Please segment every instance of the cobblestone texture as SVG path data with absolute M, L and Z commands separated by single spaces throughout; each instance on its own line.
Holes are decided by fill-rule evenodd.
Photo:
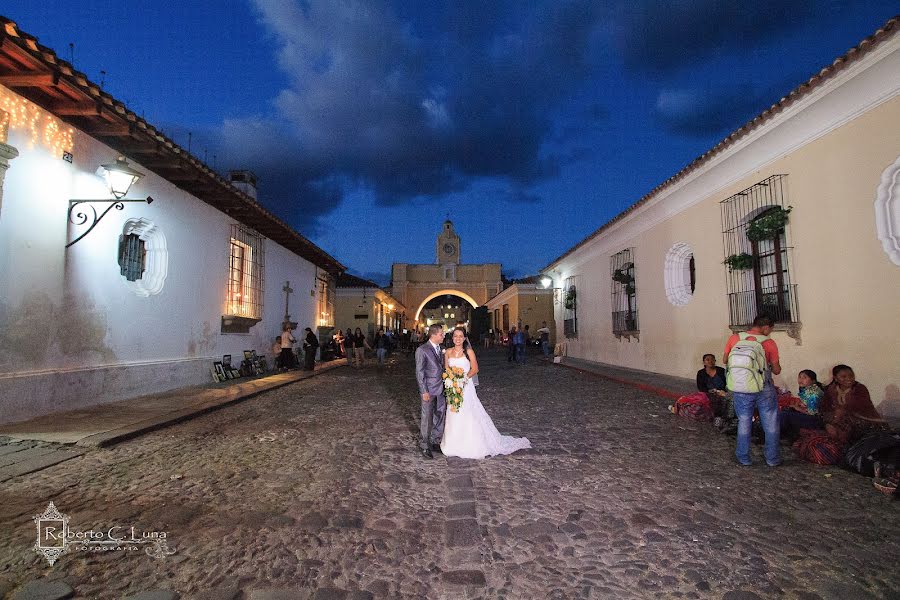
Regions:
M 418 408 L 411 360 L 401 358 L 385 368 L 344 369 L 268 393 L 238 405 L 5 482 L 0 489 L 0 578 L 21 586 L 50 574 L 71 584 L 78 598 L 120 598 L 156 590 L 173 590 L 185 598 L 617 598 L 896 598 L 900 590 L 897 505 L 874 491 L 865 477 L 788 460 L 782 468 L 737 468 L 732 459 L 733 441 L 702 425 L 676 419 L 665 412 L 666 399 L 535 360 L 524 367 L 507 364 L 499 354 L 485 354 L 479 395 L 502 433 L 527 436 L 535 448 L 506 457 L 481 461 L 421 457 L 415 448 Z M 51 501 L 80 529 L 105 529 L 117 524 L 167 532 L 176 554 L 156 560 L 141 552 L 67 553 L 52 568 L 34 552 L 34 517 Z

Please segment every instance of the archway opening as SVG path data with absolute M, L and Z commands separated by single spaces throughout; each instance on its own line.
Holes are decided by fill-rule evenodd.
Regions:
M 470 296 L 457 290 L 446 289 L 434 292 L 424 299 L 419 306 L 415 314 L 415 322 L 418 327 L 426 327 L 433 323 L 440 322 L 449 327 L 453 327 L 458 323 L 468 324 L 472 310 L 480 305 Z

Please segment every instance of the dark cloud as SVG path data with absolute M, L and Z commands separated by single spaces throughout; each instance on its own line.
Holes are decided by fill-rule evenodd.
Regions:
M 624 5 L 623 24 L 619 40 L 626 66 L 639 71 L 665 71 L 680 68 L 695 60 L 712 56 L 719 52 L 728 52 L 771 39 L 795 28 L 812 18 L 824 17 L 831 13 L 841 11 L 851 4 L 851 0 L 758 0 L 754 2 L 740 2 L 717 0 L 645 0 Z
M 655 117 L 665 129 L 675 134 L 700 137 L 723 134 L 735 129 L 776 102 L 790 91 L 799 82 L 799 78 L 761 89 L 751 84 L 744 84 L 722 88 L 680 88 L 663 90 L 657 96 L 655 107 Z
M 292 222 L 308 231 L 320 217 L 334 209 L 348 190 L 370 190 L 380 205 L 400 205 L 415 199 L 433 199 L 469 189 L 479 178 L 495 178 L 507 182 L 506 198 L 519 202 L 536 202 L 531 186 L 559 173 L 560 165 L 568 156 L 546 150 L 547 141 L 559 142 L 552 113 L 591 73 L 590 49 L 598 18 L 592 2 L 571 1 L 525 10 L 519 4 L 483 3 L 468 2 L 437 4 L 426 10 L 416 3 L 356 0 L 346 2 L 254 0 L 259 18 L 274 40 L 280 66 L 291 82 L 274 100 L 277 116 L 227 121 L 217 145 L 220 165 L 252 167 L 260 178 L 260 196 L 282 214 L 296 215 Z M 586 120 L 601 118 L 604 110 L 595 102 L 583 113 Z

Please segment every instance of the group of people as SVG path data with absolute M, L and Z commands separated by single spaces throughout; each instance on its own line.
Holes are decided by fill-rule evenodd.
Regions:
M 808 368 L 798 373 L 798 395 L 778 392 L 771 377 L 782 372 L 777 343 L 769 337 L 775 322 L 769 315 L 760 315 L 754 321 L 750 330 L 732 335 L 726 345 L 723 357 L 727 370 L 717 365 L 714 354 L 703 355 L 703 368 L 697 372 L 697 390 L 706 394 L 717 425 L 725 429 L 730 421 L 737 421 L 736 459 L 740 465 L 751 465 L 750 446 L 753 419 L 756 412 L 765 438 L 764 456 L 767 464 L 774 467 L 781 464 L 781 437 L 793 442 L 803 432 L 821 432 L 843 448 L 848 447 L 871 431 L 888 429 L 887 423 L 874 406 L 866 386 L 857 381 L 853 369 L 843 363 L 832 368 L 832 381 L 827 385 L 820 384 L 816 373 Z
M 339 329 L 334 336 L 337 358 L 345 357 L 348 365 L 358 368 L 365 364 L 365 350 L 375 351 L 378 364 L 384 364 L 388 353 L 395 345 L 392 333 L 381 327 L 376 333 L 370 343 L 368 338 L 362 331 L 358 326 L 354 331 L 349 328 L 344 333 Z
M 294 351 L 294 345 L 297 341 L 292 334 L 293 326 L 289 323 L 283 323 L 281 336 L 275 338 L 272 350 L 277 369 L 284 371 L 299 368 L 297 357 Z M 305 327 L 302 347 L 304 364 L 304 370 L 314 370 L 316 355 L 319 348 L 319 340 L 310 327 Z
M 498 329 L 496 333 L 490 332 L 483 335 L 483 341 L 485 349 L 490 348 L 494 343 L 503 344 L 505 339 L 507 347 L 507 362 L 525 364 L 528 346 L 532 344 L 533 338 L 528 324 L 523 325 L 520 320 L 517 325 L 511 327 L 505 336 L 502 329 Z M 541 351 L 544 357 L 549 357 L 551 353 L 550 344 L 550 330 L 545 320 L 536 332 L 540 343 Z

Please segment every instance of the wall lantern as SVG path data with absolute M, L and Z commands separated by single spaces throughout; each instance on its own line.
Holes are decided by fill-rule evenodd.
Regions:
M 542 286 L 546 289 L 550 288 L 553 282 L 552 278 L 548 276 L 544 276 L 540 278 L 540 282 Z
M 67 249 L 88 235 L 99 222 L 111 209 L 124 210 L 124 203 L 141 203 L 145 202 L 149 205 L 153 202 L 153 198 L 149 196 L 144 199 L 128 199 L 124 198 L 133 184 L 145 175 L 130 167 L 124 157 L 120 156 L 112 163 L 101 165 L 110 193 L 115 200 L 103 199 L 69 199 L 68 218 L 69 222 L 77 226 L 86 225 L 90 219 L 90 224 L 84 232 L 66 245 Z M 100 214 L 95 207 L 95 203 L 111 203 Z M 90 216 L 86 211 L 75 208 L 84 204 L 91 210 Z

